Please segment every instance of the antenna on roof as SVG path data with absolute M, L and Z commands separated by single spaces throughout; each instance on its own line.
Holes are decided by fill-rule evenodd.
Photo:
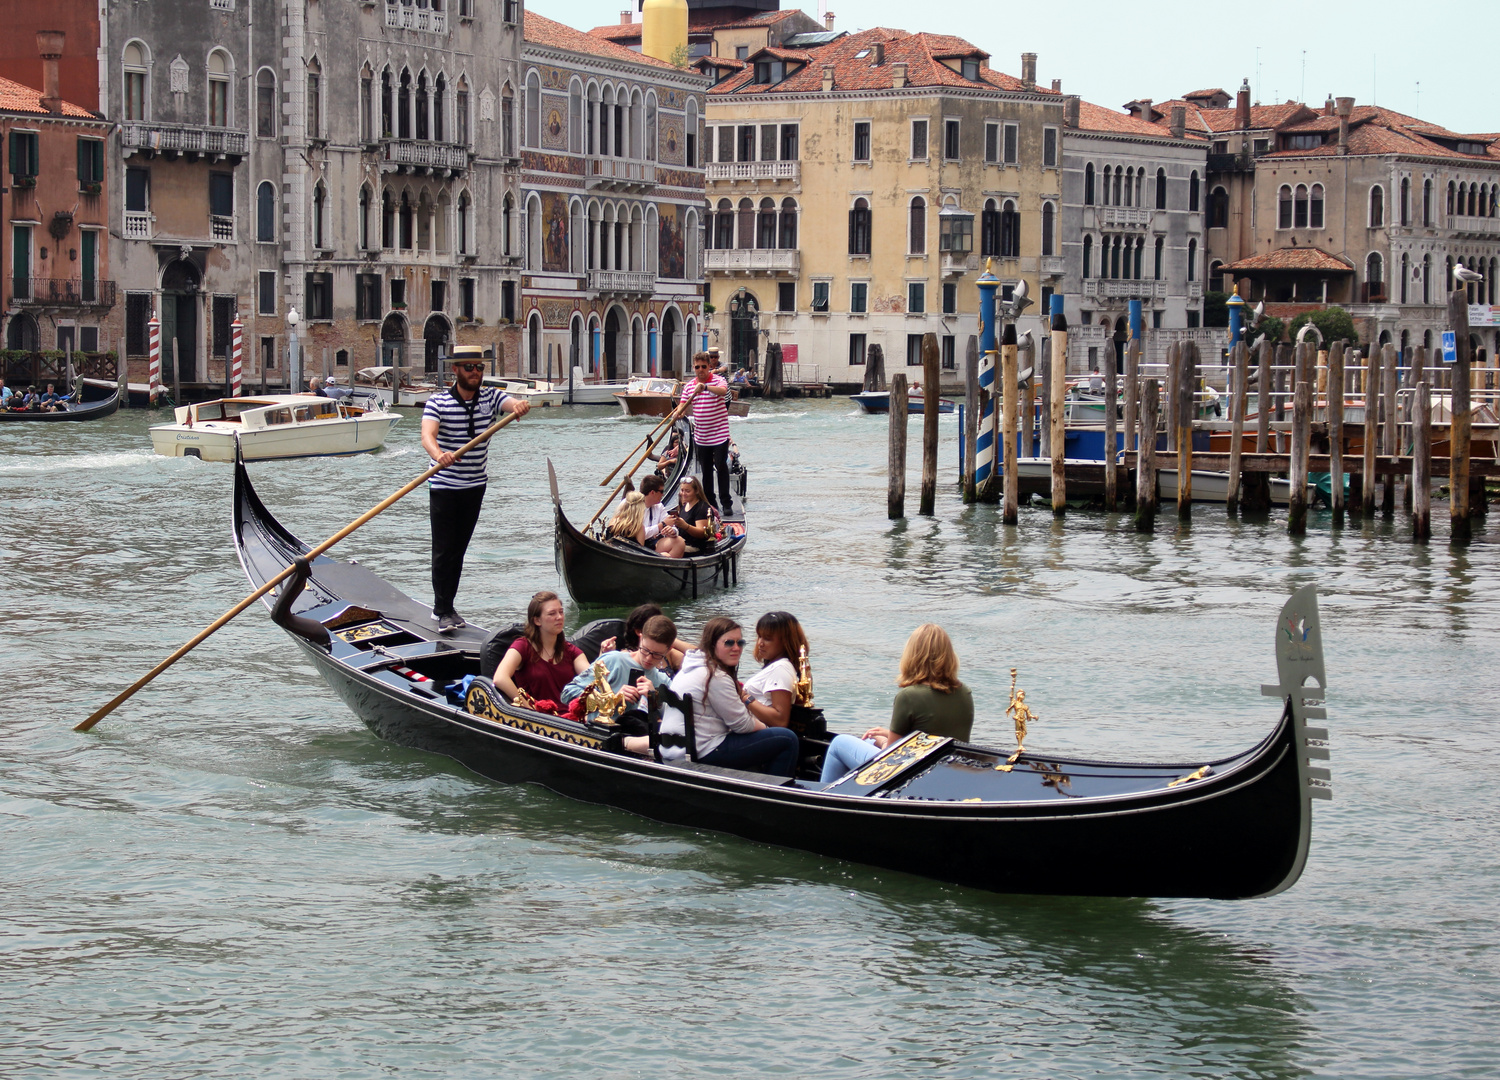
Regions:
M 1417 80 L 1415 84 L 1416 103 L 1414 113 L 1420 118 L 1420 80 Z
M 1306 55 L 1305 48 L 1302 53 L 1301 88 L 1299 94 L 1299 101 L 1305 103 L 1306 96 L 1305 91 Z

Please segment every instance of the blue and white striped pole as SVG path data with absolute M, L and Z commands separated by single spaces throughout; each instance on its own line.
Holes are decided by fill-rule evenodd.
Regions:
M 985 271 L 977 281 L 980 296 L 979 309 L 980 340 L 979 345 L 979 387 L 981 406 L 977 430 L 975 460 L 975 487 L 977 492 L 994 475 L 996 464 L 996 433 L 995 415 L 997 406 L 996 381 L 997 355 L 995 309 L 995 298 L 1000 282 L 993 273 L 991 264 L 988 260 Z

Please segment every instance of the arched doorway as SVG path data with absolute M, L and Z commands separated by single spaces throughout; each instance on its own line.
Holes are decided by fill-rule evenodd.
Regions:
M 618 340 L 623 326 L 617 308 L 611 308 L 606 316 L 603 335 L 604 369 L 604 377 L 606 381 L 617 381 Z
M 758 303 L 754 295 L 743 290 L 730 300 L 730 359 L 734 370 L 752 367 L 757 363 Z
M 532 376 L 540 373 L 543 344 L 542 319 L 538 312 L 533 311 L 528 320 L 527 331 L 528 371 Z
M 30 352 L 39 351 L 39 329 L 35 319 L 30 313 L 22 312 L 12 316 L 7 329 L 6 341 L 8 349 Z
M 677 309 L 669 308 L 663 313 L 661 335 L 661 373 L 666 376 L 675 376 L 684 369 L 681 363 L 681 343 L 679 339 L 680 325 Z
M 400 314 L 392 313 L 385 318 L 381 328 L 380 364 L 399 367 L 405 365 L 407 338 L 407 327 L 404 319 Z
M 1115 322 L 1112 340 L 1114 347 L 1117 373 L 1124 370 L 1124 354 L 1129 335 L 1128 320 L 1121 315 Z
M 584 353 L 584 325 L 582 317 L 575 313 L 570 323 L 568 364 L 566 370 L 557 373 L 558 378 L 565 380 L 568 373 L 574 368 L 581 367 Z M 549 366 L 548 377 L 549 382 L 553 377 L 553 373 Z
M 424 324 L 424 354 L 425 370 L 429 375 L 439 373 L 451 342 L 451 329 L 445 317 L 433 313 Z
M 176 341 L 177 375 L 180 380 L 189 382 L 197 380 L 197 357 L 199 290 L 202 275 L 191 261 L 179 258 L 168 264 L 162 277 L 161 320 L 161 341 L 163 373 L 169 374 L 173 342 Z

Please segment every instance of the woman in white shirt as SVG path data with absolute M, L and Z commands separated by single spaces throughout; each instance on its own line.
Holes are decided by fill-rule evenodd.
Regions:
M 807 647 L 807 639 L 797 619 L 788 612 L 774 611 L 762 616 L 757 623 L 754 656 L 762 665 L 762 669 L 743 684 L 748 710 L 756 719 L 771 727 L 788 727 L 794 697 L 794 688 L 798 677 L 797 662 L 802 650 Z

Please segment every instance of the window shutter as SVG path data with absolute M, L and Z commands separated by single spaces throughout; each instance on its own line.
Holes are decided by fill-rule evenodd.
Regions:
M 77 178 L 80 184 L 88 183 L 91 178 L 90 171 L 92 159 L 87 140 L 80 137 L 77 141 Z
M 9 133 L 9 144 L 8 151 L 12 176 L 22 175 L 17 170 L 19 139 L 19 133 L 13 131 Z

